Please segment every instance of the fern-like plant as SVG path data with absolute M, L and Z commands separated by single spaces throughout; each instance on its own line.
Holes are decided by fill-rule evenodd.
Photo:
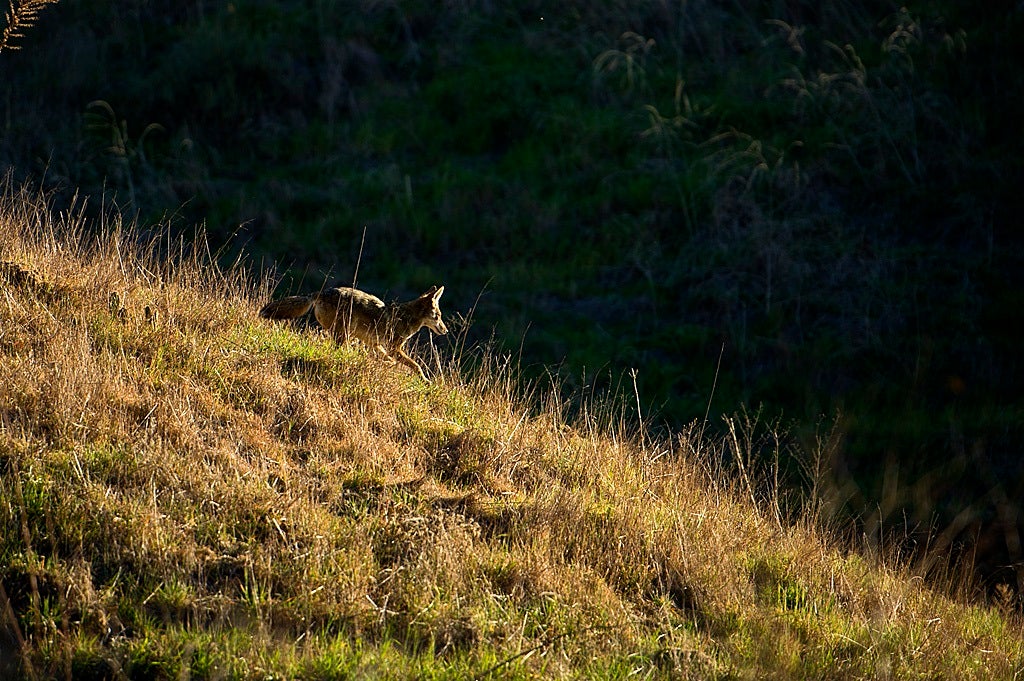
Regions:
M 5 49 L 18 49 L 18 46 L 13 44 L 14 39 L 24 37 L 23 31 L 31 26 L 36 20 L 40 11 L 48 5 L 56 4 L 59 0 L 24 0 L 20 2 L 10 0 L 10 9 L 6 15 L 6 25 L 0 38 L 0 53 Z

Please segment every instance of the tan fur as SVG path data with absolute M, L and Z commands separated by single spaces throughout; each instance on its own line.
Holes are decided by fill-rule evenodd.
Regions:
M 426 327 L 438 335 L 445 335 L 448 331 L 442 320 L 438 301 L 445 288 L 435 286 L 412 301 L 386 304 L 375 296 L 357 289 L 346 287 L 332 288 L 306 296 L 289 296 L 269 303 L 260 310 L 260 317 L 272 319 L 292 319 L 304 315 L 312 309 L 319 324 L 330 332 L 338 343 L 344 343 L 350 335 L 356 337 L 369 347 L 379 351 L 414 370 L 426 381 L 426 376 L 422 368 L 405 350 L 404 345 L 421 328 Z

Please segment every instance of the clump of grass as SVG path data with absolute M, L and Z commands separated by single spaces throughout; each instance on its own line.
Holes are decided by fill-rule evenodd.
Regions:
M 439 353 L 436 379 L 429 385 L 352 347 L 339 348 L 317 333 L 259 320 L 255 312 L 273 287 L 241 267 L 220 268 L 199 240 L 170 248 L 115 220 L 90 231 L 77 213 L 54 214 L 44 197 L 7 184 L 0 198 L 0 260 L 10 263 L 0 285 L 0 549 L 0 637 L 7 674 L 15 677 L 280 678 L 562 678 L 879 677 L 986 678 L 1008 676 L 1024 662 L 1024 635 L 1011 607 L 964 603 L 966 593 L 919 580 L 906 562 L 851 551 L 810 516 L 787 511 L 773 479 L 750 467 L 751 420 L 737 418 L 728 438 L 709 437 L 697 426 L 664 437 L 635 425 L 616 402 L 589 401 L 572 411 L 557 391 L 522 391 L 513 364 L 485 350 L 473 362 Z

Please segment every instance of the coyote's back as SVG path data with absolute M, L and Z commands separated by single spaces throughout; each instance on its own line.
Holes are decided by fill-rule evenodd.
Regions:
M 425 379 L 422 367 L 406 353 L 404 346 L 408 339 L 424 326 L 440 336 L 448 333 L 437 302 L 445 288 L 435 286 L 412 301 L 387 304 L 372 294 L 353 288 L 345 287 L 331 288 L 306 296 L 289 296 L 269 303 L 260 310 L 260 317 L 275 319 L 294 319 L 307 313 L 312 309 L 317 320 L 341 344 L 350 336 L 354 336 L 370 347 L 412 368 Z
M 314 299 L 309 296 L 289 296 L 269 303 L 262 308 L 259 313 L 261 317 L 271 319 L 293 319 L 301 316 L 307 313 L 314 303 Z

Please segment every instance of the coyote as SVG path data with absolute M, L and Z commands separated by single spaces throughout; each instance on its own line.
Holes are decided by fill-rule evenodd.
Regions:
M 369 347 L 413 369 L 426 381 L 426 376 L 421 365 L 406 353 L 404 345 L 418 330 L 425 326 L 436 334 L 444 335 L 449 332 L 442 320 L 438 302 L 445 288 L 434 286 L 417 298 L 407 302 L 386 304 L 377 297 L 358 289 L 346 287 L 330 288 L 307 296 L 290 296 L 268 303 L 259 312 L 260 317 L 272 319 L 292 319 L 302 316 L 312 309 L 319 324 L 331 333 L 338 343 L 343 343 L 350 335 L 359 339 Z

